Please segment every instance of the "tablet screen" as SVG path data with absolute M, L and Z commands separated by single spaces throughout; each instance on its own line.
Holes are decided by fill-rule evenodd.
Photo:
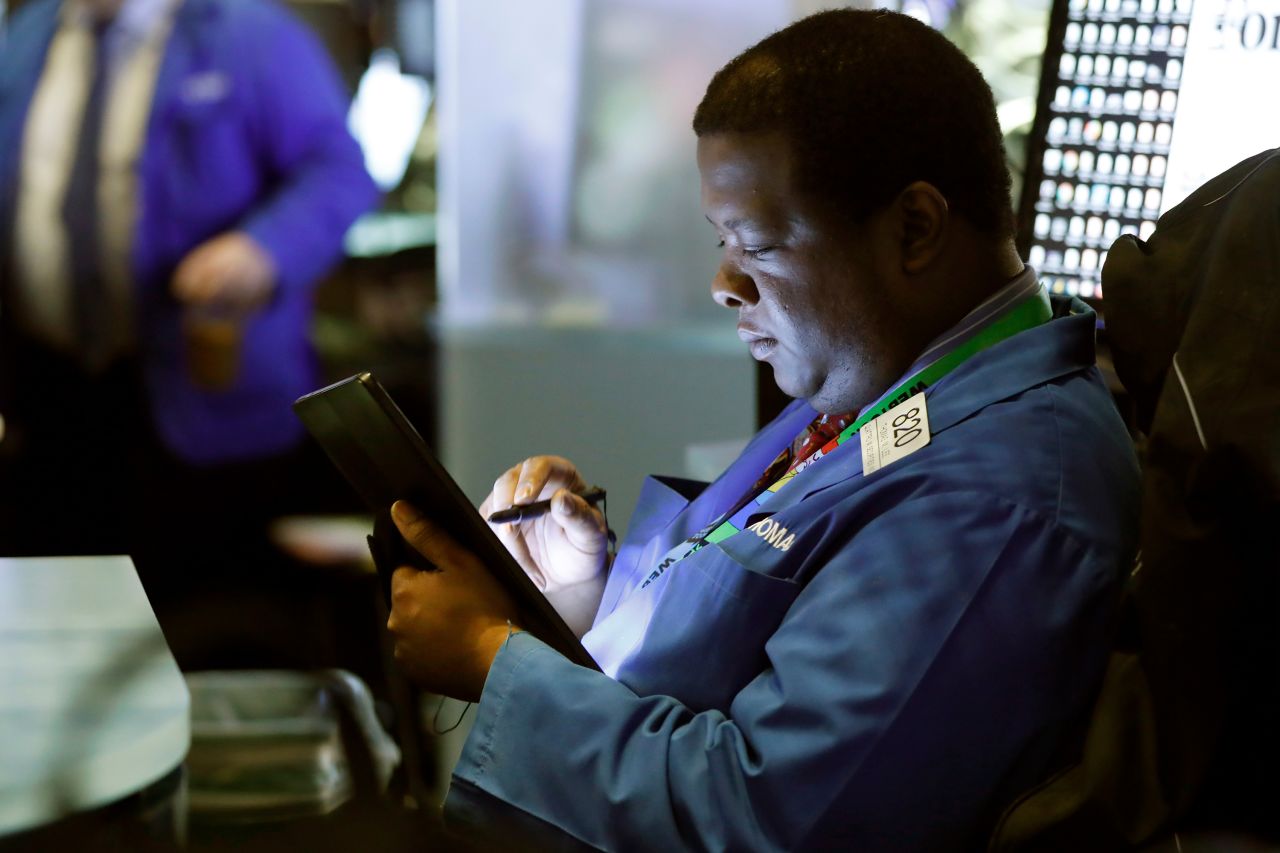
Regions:
M 370 373 L 363 373 L 302 397 L 293 405 L 296 413 L 336 466 L 376 514 L 388 509 L 396 500 L 408 499 L 481 560 L 514 598 L 521 613 L 523 627 L 579 665 L 598 668 L 567 625 L 502 544 L 377 380 Z

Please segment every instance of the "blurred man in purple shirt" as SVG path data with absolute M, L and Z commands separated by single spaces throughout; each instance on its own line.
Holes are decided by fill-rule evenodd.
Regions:
M 14 13 L 0 60 L 0 411 L 6 422 L 0 444 L 0 554 L 133 552 L 141 565 L 162 540 L 180 542 L 179 526 L 214 550 L 255 530 L 279 507 L 288 461 L 303 437 L 289 404 L 320 380 L 309 338 L 313 285 L 340 255 L 343 233 L 377 196 L 345 121 L 348 99 L 323 48 L 308 30 L 270 0 L 33 0 Z M 53 523 L 54 516 L 77 518 L 73 530 Z

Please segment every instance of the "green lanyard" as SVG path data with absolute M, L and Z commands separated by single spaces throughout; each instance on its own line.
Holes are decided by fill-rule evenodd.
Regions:
M 794 470 L 789 472 L 760 493 L 729 512 L 728 517 L 708 534 L 703 541 L 716 544 L 741 530 L 732 520 L 747 508 L 764 504 L 796 475 L 856 435 L 862 427 L 892 408 L 930 387 L 974 355 L 1021 332 L 1034 328 L 1048 321 L 1052 315 L 1052 308 L 1044 291 L 1040 290 L 1020 301 L 980 329 L 969 339 L 958 345 L 901 382 L 821 449 Z
M 1019 333 L 1036 327 L 1051 319 L 1052 309 L 1046 294 L 1040 291 L 1025 298 L 982 328 L 973 336 L 902 382 L 877 404 L 862 414 L 833 440 L 838 445 L 852 437 L 868 422 L 934 384 L 972 356 Z

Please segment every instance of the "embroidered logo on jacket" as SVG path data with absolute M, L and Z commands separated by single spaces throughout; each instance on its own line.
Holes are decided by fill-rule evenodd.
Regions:
M 765 518 L 751 525 L 746 529 L 754 533 L 774 548 L 783 552 L 788 551 L 795 539 L 795 534 L 790 533 L 787 529 L 770 518 Z

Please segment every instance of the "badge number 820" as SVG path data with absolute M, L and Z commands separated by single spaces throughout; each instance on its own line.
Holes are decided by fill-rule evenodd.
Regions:
M 895 448 L 901 448 L 913 441 L 921 435 L 919 408 L 913 408 L 909 411 L 898 415 L 893 419 L 892 424 Z
M 921 392 L 861 427 L 860 434 L 862 449 L 864 475 L 868 475 L 927 446 L 931 439 L 925 395 Z

